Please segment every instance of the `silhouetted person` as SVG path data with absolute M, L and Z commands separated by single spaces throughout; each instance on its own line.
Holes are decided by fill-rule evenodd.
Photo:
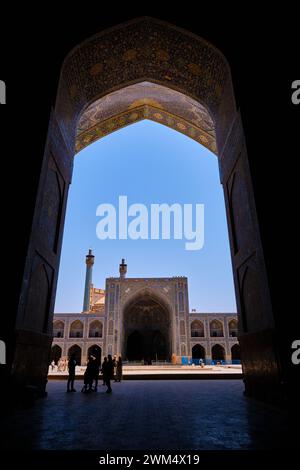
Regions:
M 69 375 L 67 385 L 67 392 L 76 392 L 76 390 L 74 388 L 75 373 L 76 367 L 76 358 L 74 352 L 70 357 L 68 363 L 68 371 Z
M 82 392 L 86 393 L 87 392 L 91 392 L 92 390 L 92 384 L 95 376 L 96 360 L 94 356 L 90 355 L 88 361 L 85 373 L 84 374 L 84 385 L 82 389 Z
M 108 359 L 104 366 L 103 371 L 103 372 L 105 383 L 107 386 L 106 394 L 107 393 L 111 393 L 112 391 L 111 385 L 110 381 L 113 379 L 114 375 L 114 363 L 112 359 L 112 357 L 109 353 L 108 358 Z
M 118 359 L 116 367 L 116 377 L 115 382 L 121 382 L 122 378 L 122 359 L 120 355 L 118 358 Z
M 107 362 L 107 357 L 105 356 L 101 367 L 101 371 L 103 378 L 103 384 L 102 384 L 104 387 L 105 383 L 105 376 L 104 374 L 106 373 L 104 373 Z
M 113 364 L 114 368 L 114 376 L 116 373 L 117 360 L 117 356 L 115 354 L 112 359 Z

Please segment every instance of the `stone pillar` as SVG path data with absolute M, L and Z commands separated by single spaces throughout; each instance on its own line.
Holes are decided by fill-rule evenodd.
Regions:
M 82 353 L 82 365 L 86 365 L 88 360 L 88 350 L 91 345 L 92 344 L 86 343 L 88 342 L 83 342 Z
M 211 346 L 209 343 L 206 350 L 206 357 L 205 361 L 207 365 L 210 365 L 212 361 L 211 350 Z
M 83 308 L 83 312 L 87 312 L 90 311 L 90 290 L 92 282 L 92 271 L 94 263 L 94 256 L 91 249 L 89 249 L 89 252 L 87 256 L 86 254 L 86 275 L 85 284 L 84 297 Z
M 231 319 L 226 318 L 226 316 L 224 316 L 223 322 L 224 332 L 224 336 L 225 338 L 229 338 L 229 328 L 228 324 L 230 320 Z
M 62 358 L 64 361 L 67 357 L 67 349 L 65 339 L 62 345 Z
M 281 366 L 276 344 L 276 335 L 267 274 L 261 242 L 249 165 L 244 136 L 240 116 L 237 114 L 226 140 L 219 159 L 220 176 L 223 187 L 230 242 L 233 273 L 236 296 L 239 326 L 239 340 L 241 347 L 243 360 L 242 362 L 246 395 L 268 401 L 277 401 L 281 399 Z
M 70 322 L 69 318 L 66 317 L 65 321 L 64 336 L 64 340 L 67 341 L 68 341 L 70 333 Z
M 225 351 L 225 360 L 227 364 L 230 364 L 231 362 L 231 351 L 229 341 L 227 337 L 225 335 L 225 345 L 224 343 Z
M 10 360 L 8 366 L 11 373 L 10 384 L 22 394 L 22 389 L 26 387 L 32 394 L 41 396 L 45 394 L 48 370 L 48 363 L 53 336 L 53 316 L 64 223 L 68 190 L 72 175 L 73 163 L 73 151 L 68 145 L 55 117 L 52 112 L 41 169 L 40 178 L 25 265 L 16 321 L 13 332 L 14 336 L 9 343 L 14 345 L 13 353 L 9 354 Z

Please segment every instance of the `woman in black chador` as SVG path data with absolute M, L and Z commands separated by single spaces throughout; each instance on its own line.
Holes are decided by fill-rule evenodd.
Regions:
M 103 379 L 103 384 L 102 384 L 104 387 L 105 383 L 105 375 L 104 375 L 107 362 L 107 358 L 105 355 L 104 360 L 101 367 L 101 371 Z
M 93 391 L 92 390 L 92 385 L 93 381 L 95 378 L 96 374 L 96 370 L 98 370 L 96 359 L 94 356 L 90 355 L 88 361 L 86 370 L 84 374 L 84 385 L 81 391 L 85 393 Z
M 122 378 L 122 360 L 121 356 L 119 356 L 116 365 L 116 375 L 115 382 L 121 382 Z
M 109 353 L 108 358 L 108 359 L 106 363 L 103 363 L 102 369 L 103 371 L 103 376 L 105 383 L 107 386 L 106 394 L 107 393 L 111 393 L 112 391 L 111 385 L 110 381 L 114 378 L 114 363 L 112 359 L 112 357 Z
M 70 357 L 68 363 L 68 369 L 69 375 L 67 385 L 67 392 L 76 392 L 76 390 L 74 388 L 75 373 L 76 365 L 76 360 L 74 352 Z

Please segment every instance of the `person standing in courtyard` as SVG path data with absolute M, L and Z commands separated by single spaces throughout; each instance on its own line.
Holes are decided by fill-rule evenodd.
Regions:
M 120 355 L 118 358 L 118 359 L 116 367 L 116 377 L 115 382 L 121 382 L 122 378 L 122 359 Z
M 86 369 L 84 375 L 84 385 L 81 391 L 84 393 L 87 393 L 92 391 L 92 384 L 94 379 L 95 373 L 95 362 L 96 358 L 92 355 L 89 355 L 89 356 Z
M 117 359 L 117 355 L 114 355 L 112 359 L 113 364 L 114 368 L 114 377 L 116 373 Z
M 101 370 L 103 382 L 102 384 L 104 387 L 105 383 L 105 370 L 107 363 L 107 358 L 105 355 L 101 368 Z
M 76 392 L 76 390 L 74 388 L 75 375 L 76 367 L 76 358 L 74 353 L 70 356 L 68 364 L 68 369 L 69 375 L 67 385 L 67 392 Z
M 106 363 L 103 363 L 103 376 L 105 383 L 107 386 L 106 394 L 107 393 L 111 393 L 112 391 L 111 385 L 111 381 L 114 377 L 114 363 L 112 359 L 112 357 L 109 353 L 108 358 L 108 359 Z

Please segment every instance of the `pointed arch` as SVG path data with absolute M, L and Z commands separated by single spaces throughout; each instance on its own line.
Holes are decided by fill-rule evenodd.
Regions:
M 81 365 L 82 359 L 82 349 L 79 345 L 75 344 L 68 349 L 68 355 L 69 359 L 74 353 L 74 356 L 76 361 L 76 365 Z
M 82 321 L 78 319 L 77 319 L 73 321 L 70 326 L 70 330 L 69 337 L 72 338 L 83 338 L 83 336 L 84 326 Z
M 99 320 L 93 320 L 89 325 L 89 332 L 88 334 L 89 338 L 96 337 L 102 338 L 103 334 L 103 323 Z
M 62 356 L 62 348 L 58 345 L 56 344 L 52 346 L 51 351 L 50 358 L 50 362 L 51 364 L 53 360 L 56 366 L 59 360 Z
M 205 360 L 206 354 L 206 352 L 204 346 L 200 344 L 197 344 L 192 347 L 192 358 L 195 359 L 200 359 Z
M 64 333 L 65 325 L 64 321 L 60 320 L 55 320 L 53 323 L 53 337 L 59 338 L 63 338 L 64 337 Z
M 212 347 L 211 352 L 212 360 L 215 361 L 224 361 L 225 359 L 225 347 L 220 344 L 214 344 Z
M 191 322 L 191 337 L 204 337 L 204 326 L 203 322 L 197 319 Z
M 223 337 L 224 335 L 224 329 L 222 321 L 221 321 L 217 319 L 213 319 L 215 320 L 211 320 L 209 325 L 210 329 L 210 336 L 213 337 Z
M 232 337 L 237 337 L 238 333 L 238 321 L 235 319 L 233 319 L 228 322 L 228 328 L 229 336 Z
M 62 193 L 61 216 L 52 219 L 58 221 L 57 238 L 53 247 L 53 237 L 44 237 L 40 227 L 46 225 L 49 214 L 45 209 L 44 195 L 48 193 L 52 203 L 47 207 L 57 210 L 58 206 L 50 189 L 47 177 L 50 161 L 54 158 L 66 189 L 71 182 L 79 119 L 92 103 L 112 93 L 134 84 L 145 82 L 153 83 L 183 94 L 203 106 L 212 119 L 215 129 L 217 153 L 219 158 L 221 182 L 223 186 L 230 233 L 236 232 L 235 237 L 238 242 L 238 258 L 232 245 L 231 252 L 239 314 L 242 319 L 240 341 L 244 352 L 244 364 L 245 384 L 249 394 L 260 396 L 260 390 L 263 386 L 274 396 L 280 382 L 281 369 L 285 364 L 278 355 L 272 339 L 275 326 L 268 284 L 268 280 L 255 205 L 255 201 L 241 117 L 236 107 L 230 70 L 225 58 L 213 45 L 192 33 L 164 22 L 147 17 L 143 17 L 96 34 L 73 49 L 64 60 L 61 71 L 55 108 L 51 114 L 45 151 L 41 164 L 41 173 L 28 249 L 21 290 L 16 324 L 10 327 L 18 333 L 13 359 L 10 363 L 10 368 L 17 379 L 25 383 L 39 384 L 40 388 L 44 389 L 52 330 L 52 317 L 59 266 L 63 226 L 67 197 L 67 190 Z M 239 169 L 240 186 L 246 194 L 247 207 L 243 206 L 243 218 L 230 212 L 229 192 L 230 176 Z M 47 271 L 40 276 L 31 276 L 35 271 L 37 253 L 42 253 L 41 259 Z M 243 267 L 238 263 L 251 257 L 253 265 L 242 280 Z M 249 207 L 251 219 L 247 225 L 241 223 Z M 236 189 L 231 195 L 233 208 L 239 193 Z M 33 331 L 38 338 L 34 341 L 27 331 Z M 57 184 L 54 180 L 56 188 L 57 202 L 59 193 Z M 35 292 L 43 292 L 38 300 Z M 249 340 L 249 334 L 253 335 L 254 341 Z M 153 107 L 153 103 L 148 105 L 151 112 Z M 28 358 L 24 367 L 24 355 Z M 179 110 L 177 117 L 182 118 Z
M 231 347 L 231 355 L 232 363 L 240 363 L 241 359 L 240 345 L 237 343 Z

